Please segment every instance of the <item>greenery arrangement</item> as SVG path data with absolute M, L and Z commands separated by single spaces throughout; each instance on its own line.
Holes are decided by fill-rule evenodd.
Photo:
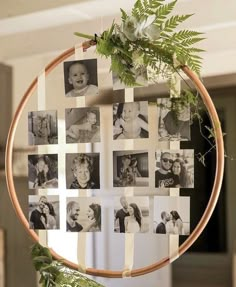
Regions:
M 31 254 L 33 262 L 35 268 L 40 274 L 40 279 L 39 283 L 40 283 L 42 287 L 104 287 L 104 286 L 92 280 L 78 272 L 79 271 L 72 270 L 66 267 L 60 262 L 53 260 L 52 256 L 49 249 L 41 246 L 40 244 L 36 243 L 32 248 Z
M 143 68 L 147 69 L 147 67 L 153 71 L 153 80 L 159 76 L 169 79 L 172 74 L 180 69 L 180 65 L 188 65 L 190 69 L 199 74 L 201 67 L 201 57 L 197 54 L 205 50 L 194 47 L 194 45 L 204 39 L 199 32 L 184 29 L 176 32 L 177 26 L 192 16 L 192 14 L 169 16 L 178 1 L 176 0 L 165 5 L 165 0 L 137 0 L 132 10 L 130 15 L 121 8 L 121 25 L 113 22 L 110 28 L 99 35 L 92 36 L 76 32 L 75 35 L 96 41 L 96 49 L 99 55 L 111 58 L 111 69 L 125 85 L 130 86 L 140 85 L 136 81 L 137 76 Z

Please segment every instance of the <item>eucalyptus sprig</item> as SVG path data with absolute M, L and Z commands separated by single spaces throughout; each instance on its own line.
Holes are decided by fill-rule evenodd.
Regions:
M 142 66 L 149 67 L 153 70 L 156 77 L 161 76 L 168 79 L 170 74 L 172 74 L 181 67 L 176 66 L 176 62 L 180 65 L 186 65 L 198 74 L 200 73 L 202 58 L 198 55 L 204 50 L 194 47 L 194 45 L 204 39 L 201 35 L 202 33 L 185 29 L 176 31 L 178 25 L 187 20 L 193 14 L 169 16 L 178 1 L 176 0 L 165 5 L 165 0 L 136 0 L 130 15 L 121 8 L 121 25 L 113 22 L 110 28 L 101 33 L 101 35 L 96 35 L 96 39 L 91 35 L 76 32 L 75 35 L 85 38 L 96 40 L 96 49 L 99 55 L 111 58 L 111 70 L 118 75 L 120 79 L 125 85 L 130 86 L 136 85 L 137 72 Z
M 77 271 L 70 269 L 66 267 L 60 262 L 53 259 L 49 249 L 40 245 L 40 244 L 36 243 L 32 248 L 31 255 L 35 269 L 40 273 L 40 279 L 39 283 L 40 283 L 42 287 L 104 287 L 104 286 L 88 278 Z

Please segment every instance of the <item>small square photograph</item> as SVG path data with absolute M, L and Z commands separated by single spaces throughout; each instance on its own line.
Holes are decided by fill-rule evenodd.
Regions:
M 100 142 L 100 111 L 98 107 L 91 108 L 76 108 L 66 109 L 65 112 L 66 134 L 66 143 L 89 143 Z
M 155 156 L 156 154 L 156 160 L 155 181 L 155 187 L 160 188 L 194 188 L 194 150 L 186 149 L 181 150 L 157 150 Z
M 57 111 L 33 111 L 28 113 L 28 141 L 29 145 L 41 145 L 58 144 L 58 134 L 57 115 Z
M 66 217 L 66 232 L 100 232 L 102 227 L 101 226 L 101 202 L 100 198 L 92 197 L 88 198 L 84 197 L 71 197 L 67 198 Z
M 157 234 L 169 234 L 186 235 L 190 235 L 190 197 L 169 197 L 154 197 L 154 213 L 153 232 Z
M 114 202 L 114 232 L 119 233 L 145 233 L 149 231 L 149 197 L 128 197 L 122 196 L 120 197 L 115 197 Z
M 99 153 L 70 153 L 66 155 L 66 181 L 67 189 L 100 189 L 100 172 Z
M 135 86 L 132 86 L 133 87 L 137 88 L 140 87 L 148 86 L 148 82 L 147 69 L 145 66 L 139 66 L 139 67 L 135 69 L 133 68 L 130 69 L 132 72 L 135 78 L 136 84 Z M 130 86 L 126 86 L 121 80 L 117 73 L 113 72 L 112 71 L 113 89 L 114 90 L 119 90 L 127 88 L 132 88 Z
M 142 101 L 140 102 L 135 102 L 117 103 L 113 104 L 113 140 L 122 139 L 130 139 L 147 138 L 149 137 L 148 126 L 148 101 Z
M 160 108 L 160 112 L 158 128 L 159 141 L 191 141 L 190 122 L 190 104 L 182 104 L 181 99 L 175 98 L 176 99 L 164 98 L 161 99 L 157 99 L 157 104 Z
M 58 155 L 56 154 L 40 154 L 42 155 L 36 154 L 38 155 L 28 155 L 28 181 L 29 189 L 39 189 L 58 188 Z
M 149 181 L 148 158 L 148 151 L 140 151 L 136 150 L 134 151 L 113 151 L 113 186 L 116 187 L 140 186 L 140 187 L 149 185 Z
M 29 209 L 29 225 L 30 229 L 41 230 L 50 230 L 59 229 L 60 227 L 60 223 L 59 202 L 59 196 L 48 196 L 30 195 L 28 199 Z
M 92 96 L 98 95 L 98 88 L 97 65 L 97 59 L 85 59 L 87 60 L 70 61 L 64 62 L 64 76 L 65 96 L 68 97 Z

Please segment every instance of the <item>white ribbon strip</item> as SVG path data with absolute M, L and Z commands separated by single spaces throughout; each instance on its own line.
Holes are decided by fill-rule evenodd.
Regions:
M 122 274 L 122 277 L 130 277 L 131 275 L 131 271 L 133 266 L 134 256 L 134 233 L 126 233 L 125 236 L 125 259 L 124 270 Z
M 124 267 L 124 271 L 122 275 L 122 277 L 130 277 L 131 275 L 131 271 L 133 267 L 134 255 L 134 234 L 130 233 L 125 233 L 125 252 Z M 133 102 L 134 100 L 134 89 L 132 88 L 127 88 L 129 89 L 125 89 L 125 102 Z M 125 150 L 133 150 L 134 148 L 134 141 L 135 140 L 132 139 L 128 140 L 124 140 Z M 132 187 L 126 187 L 124 191 L 125 195 L 132 196 L 134 195 L 134 188 Z
M 45 70 L 43 70 L 39 75 L 37 81 L 37 108 L 40 112 L 40 110 L 45 110 L 46 108 L 46 79 Z M 48 234 L 47 230 L 39 230 L 38 233 L 39 240 L 39 244 L 45 247 L 47 247 L 48 243 Z M 41 146 L 38 146 L 38 154 L 45 152 L 45 147 Z M 47 195 L 46 191 L 38 191 L 38 195 L 43 195 L 47 196 Z
M 170 234 L 169 237 L 169 253 L 170 263 L 171 263 L 176 260 L 179 256 L 179 235 L 174 234 Z
M 37 82 L 37 100 L 38 110 L 45 110 L 46 104 L 46 86 L 45 81 L 46 83 L 45 76 L 45 70 L 43 70 L 38 77 Z
M 75 60 L 80 60 L 84 58 L 84 54 L 82 44 L 80 43 L 81 44 L 76 44 L 74 47 L 75 52 L 74 55 Z
M 174 73 L 171 78 L 171 84 L 170 93 L 170 97 L 177 98 L 180 96 L 181 92 L 181 79 L 178 73 Z
M 87 233 L 85 232 L 80 232 L 78 235 L 77 253 L 78 265 L 78 271 L 83 272 L 81 273 L 86 273 L 86 253 Z

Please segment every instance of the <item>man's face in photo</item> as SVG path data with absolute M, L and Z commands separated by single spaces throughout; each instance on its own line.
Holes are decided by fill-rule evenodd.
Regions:
M 45 204 L 47 201 L 46 197 L 41 197 L 39 201 L 39 207 L 42 211 L 45 206 Z
M 74 204 L 70 211 L 70 217 L 73 221 L 77 221 L 77 220 L 79 216 L 80 209 L 79 204 Z
M 166 171 L 169 171 L 171 169 L 173 162 L 172 155 L 169 153 L 164 153 L 163 155 L 162 153 L 161 160 L 161 168 Z

